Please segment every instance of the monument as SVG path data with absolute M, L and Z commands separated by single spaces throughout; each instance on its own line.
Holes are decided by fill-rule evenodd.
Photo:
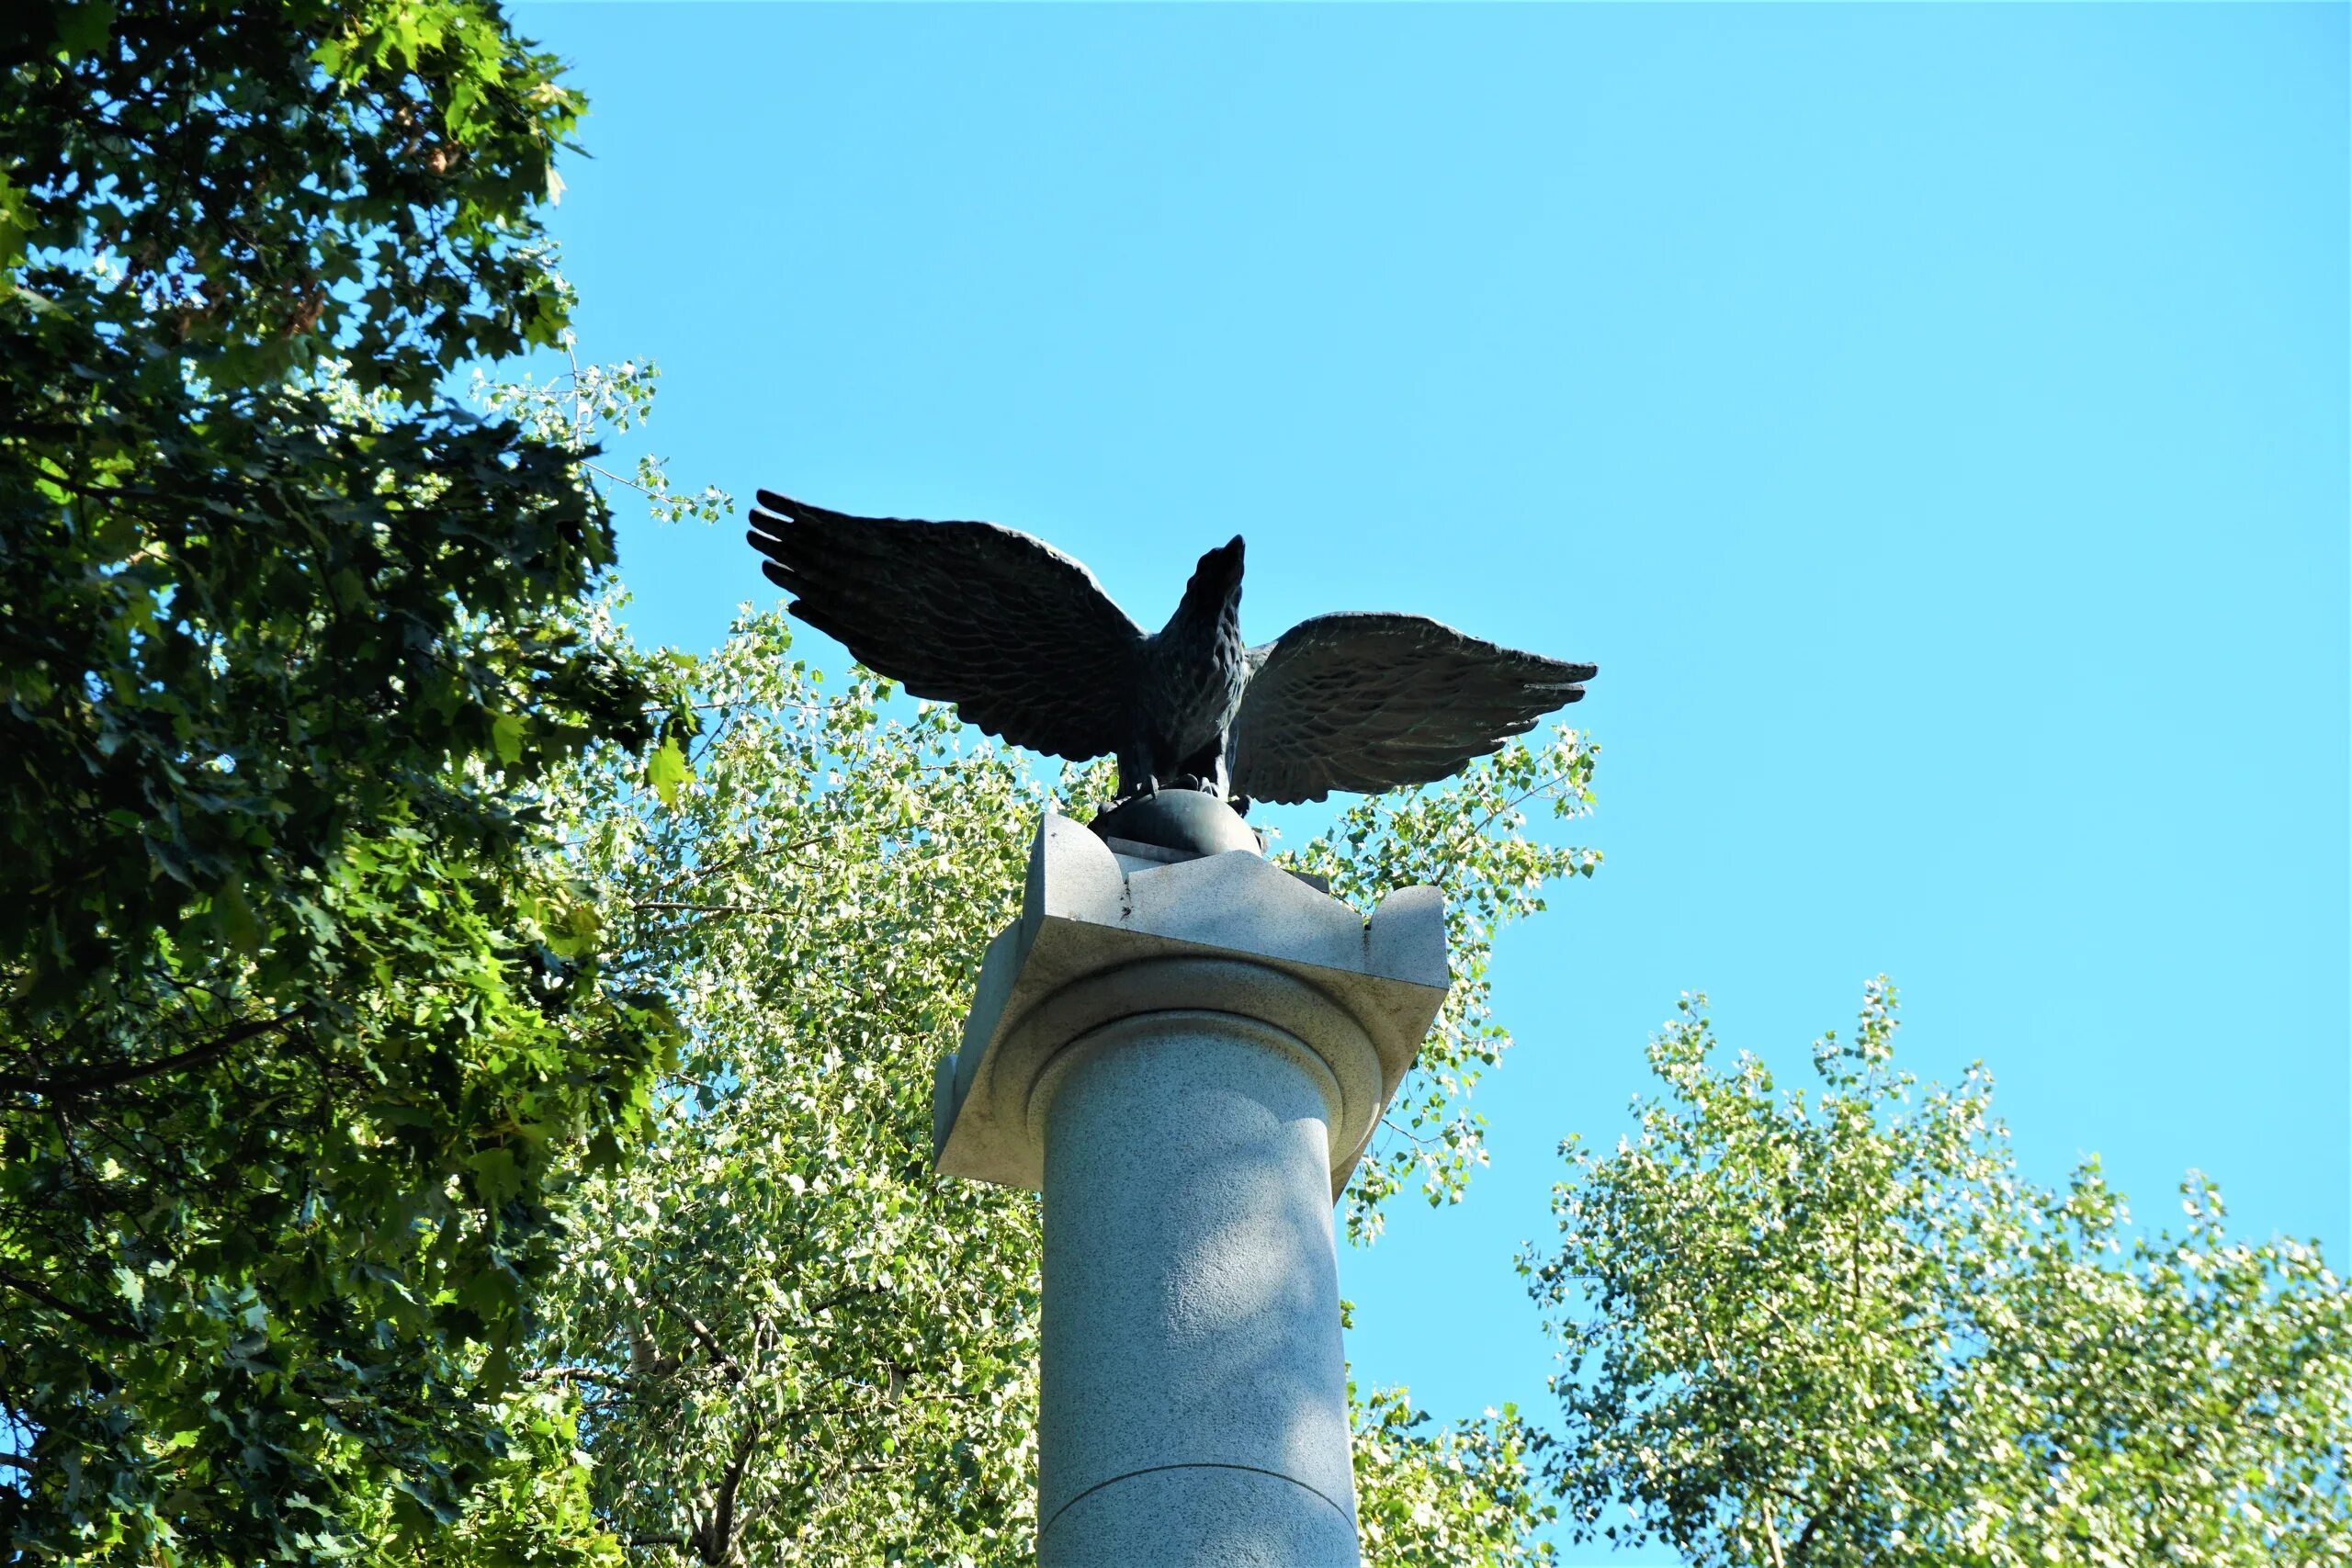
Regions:
M 1310 880 L 1272 866 L 1242 814 L 1251 799 L 1298 801 L 1442 779 L 1580 694 L 1595 668 L 1508 649 L 1415 615 L 1326 615 L 1254 649 L 1239 637 L 1240 538 L 1204 554 L 1168 626 L 1148 636 L 1120 612 L 1084 567 L 1033 537 L 989 524 L 853 518 L 762 491 L 750 538 L 798 615 L 915 694 L 954 702 L 964 719 L 1017 744 L 1074 759 L 1117 754 L 1119 798 L 1088 826 L 1048 813 L 1035 835 L 1020 917 L 988 949 L 961 1043 L 939 1063 L 933 1099 L 938 1170 L 1042 1191 L 1045 1229 L 1037 1559 L 1045 1568 L 1349 1568 L 1359 1561 L 1331 1211 L 1442 1004 L 1448 982 L 1442 897 L 1430 887 L 1392 891 L 1367 919 Z

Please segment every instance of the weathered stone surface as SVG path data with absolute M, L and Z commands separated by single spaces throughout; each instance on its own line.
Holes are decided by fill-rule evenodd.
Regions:
M 1053 1055 L 1091 1025 L 1138 1011 L 1198 1006 L 1197 977 L 1154 961 L 1228 957 L 1264 971 L 1269 977 L 1239 982 L 1326 1059 L 1345 1094 L 1332 1117 L 1331 1194 L 1340 1190 L 1432 1021 L 1447 985 L 1442 897 L 1430 887 L 1403 888 L 1385 898 L 1369 920 L 1253 854 L 1238 851 L 1171 863 L 1124 860 L 1079 822 L 1048 814 L 1034 848 L 1023 916 L 989 946 L 960 1046 L 941 1062 L 934 1094 L 935 1156 L 940 1171 L 1040 1190 L 1044 1180 L 1043 1106 L 1033 1096 Z M 1282 976 L 1306 988 L 1277 987 Z
M 1040 1438 L 1040 1562 L 1048 1568 L 1193 1563 L 1204 1560 L 1175 1544 L 1207 1529 L 1215 1517 L 1226 1511 L 1209 1501 L 1250 1476 L 1249 1516 L 1215 1517 L 1218 1536 L 1242 1555 L 1288 1565 L 1355 1562 L 1350 1444 L 1330 1203 L 1327 1195 L 1329 1078 L 1283 1030 L 1223 1010 L 1145 1014 L 1100 1026 L 1053 1092 L 1048 1118 Z
M 1049 815 L 1035 843 L 1022 918 L 990 947 L 961 1048 L 942 1060 L 934 1099 L 939 1169 L 1044 1190 L 1045 1241 L 1038 1558 L 1043 1568 L 1353 1568 L 1358 1559 L 1331 1209 L 1385 1103 L 1412 1061 L 1447 985 L 1442 900 L 1429 888 L 1391 895 L 1369 920 L 1246 850 L 1171 861 L 1118 852 L 1078 824 Z
M 1185 1568 L 1351 1568 L 1360 1562 L 1355 1519 L 1318 1497 L 1298 1498 L 1294 1482 L 1250 1470 L 1189 1468 L 1146 1473 L 1080 1498 L 1059 1513 L 1040 1551 L 1041 1568 L 1147 1568 L 1162 1564 Z

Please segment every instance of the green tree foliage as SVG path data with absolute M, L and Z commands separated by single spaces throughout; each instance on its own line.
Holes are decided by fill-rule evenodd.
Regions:
M 639 490 L 657 516 L 718 515 L 725 496 L 673 492 L 656 460 L 606 470 L 594 444 L 646 412 L 650 367 L 581 367 L 452 402 L 440 389 L 457 366 L 562 344 L 567 295 L 537 222 L 580 103 L 491 6 L 468 0 L 145 0 L 131 7 L 32 0 L 0 21 L 0 797 L 10 832 L 0 924 L 0 1533 L 35 1559 L 201 1564 L 349 1558 L 394 1568 L 644 1561 L 1001 1562 L 1026 1551 L 1035 1323 L 1034 1201 L 928 1175 L 929 1063 L 963 1010 L 973 960 L 1016 893 L 1043 785 L 933 711 L 904 718 L 865 677 L 827 700 L 772 619 L 752 618 L 699 679 L 712 729 L 699 743 L 667 657 L 639 657 L 591 600 L 613 558 L 600 482 Z M 1359 1232 L 1413 1173 L 1442 1201 L 1481 1157 L 1462 1096 L 1509 1042 L 1485 1015 L 1486 941 L 1589 855 L 1535 849 L 1517 831 L 1526 799 L 1582 809 L 1590 758 L 1573 743 L 1504 757 L 1446 795 L 1368 808 L 1306 856 L 1356 895 L 1443 864 L 1465 984 L 1351 1211 Z M 1435 1433 L 1394 1393 L 1362 1410 L 1366 1522 L 1396 1562 L 1535 1562 L 1522 1431 L 1508 1416 Z
M 603 964 L 600 919 L 532 802 L 537 783 L 583 746 L 643 747 L 667 702 L 653 672 L 590 640 L 582 606 L 613 558 L 607 517 L 571 449 L 440 398 L 442 374 L 463 359 L 557 342 L 566 303 L 536 218 L 579 103 L 490 6 L 461 1 L 29 3 L 0 29 L 0 1407 L 15 1453 L 0 1470 L 0 1534 L 37 1559 L 175 1562 L 320 1559 L 342 1551 L 362 1516 L 416 1529 L 543 1432 L 495 1396 L 557 1232 L 549 1200 L 569 1161 L 633 1142 L 675 1028 L 659 997 L 617 985 Z
M 160 385 L 139 391 L 168 403 L 187 358 L 222 392 L 266 389 L 330 352 L 350 358 L 363 385 L 394 387 L 411 405 L 427 404 L 448 368 L 555 343 L 569 304 L 539 232 L 538 206 L 560 189 L 553 165 L 584 104 L 557 79 L 557 62 L 514 37 L 496 6 L 468 0 L 21 0 L 0 27 L 9 88 L 0 112 L 6 229 L 0 261 L 11 273 L 10 333 L 49 331 L 119 344 L 131 356 L 160 361 Z
M 347 1561 L 372 1568 L 623 1568 L 626 1554 L 594 1513 L 590 1485 L 591 1461 L 580 1446 L 579 1407 L 569 1389 L 528 1385 L 511 1390 L 484 1407 L 501 1438 L 499 1449 L 453 1517 L 428 1529 L 401 1529 L 397 1490 L 380 1493 L 373 1508 L 361 1509 L 350 1532 L 358 1552 Z
M 1432 1206 L 1460 1201 L 1472 1169 L 1485 1164 L 1484 1122 L 1467 1104 L 1474 1087 L 1513 1042 L 1491 1013 L 1488 967 L 1495 934 L 1503 925 L 1545 908 L 1544 889 L 1557 881 L 1593 875 L 1602 860 L 1599 851 L 1544 843 L 1525 834 L 1526 808 L 1537 804 L 1556 819 L 1575 820 L 1590 810 L 1597 750 L 1566 730 L 1551 748 L 1509 747 L 1437 789 L 1397 791 L 1360 800 L 1329 830 L 1284 858 L 1298 870 L 1324 875 L 1333 894 L 1368 909 L 1390 890 L 1408 886 L 1432 886 L 1444 891 L 1451 987 L 1415 1068 L 1388 1109 L 1380 1137 L 1346 1193 L 1348 1232 L 1359 1243 L 1377 1238 L 1384 1201 L 1413 1183 Z
M 1551 1546 L 1533 1532 L 1555 1518 L 1555 1506 L 1543 1500 L 1531 1460 L 1538 1439 L 1510 1404 L 1432 1433 L 1427 1413 L 1416 1410 L 1403 1389 L 1390 1389 L 1351 1404 L 1360 1536 L 1365 1561 L 1378 1568 L 1535 1568 L 1556 1561 Z
M 1565 1418 L 1548 1468 L 1585 1537 L 1662 1538 L 1702 1564 L 2233 1565 L 2342 1563 L 2352 1560 L 2352 1296 L 2311 1247 L 2284 1240 L 2252 1247 L 2225 1237 L 2219 1192 L 2195 1178 L 2182 1189 L 2187 1224 L 2179 1236 L 2129 1235 L 2123 1203 L 2087 1163 L 2061 1194 L 2019 1180 L 1981 1066 L 1953 1089 L 1923 1090 L 1891 1064 L 1895 998 L 1882 981 L 1871 987 L 1856 1037 L 1816 1045 L 1817 1092 L 1781 1092 L 1753 1057 L 1719 1067 L 1700 998 L 1649 1048 L 1664 1092 L 1639 1108 L 1639 1132 L 1605 1156 L 1566 1145 L 1574 1174 L 1555 1190 L 1560 1250 L 1529 1266 L 1533 1292 L 1555 1316 L 1566 1370 L 1554 1381 Z
M 901 705 L 869 674 L 833 689 L 792 652 L 780 617 L 749 614 L 695 676 L 707 722 L 692 750 L 642 773 L 625 759 L 580 772 L 563 796 L 566 826 L 633 974 L 671 987 L 689 1042 L 643 1156 L 589 1181 L 530 1373 L 534 1385 L 579 1391 L 597 1509 L 638 1561 L 650 1563 L 1004 1563 L 1031 1552 L 1039 1247 L 1034 1196 L 931 1173 L 932 1068 L 957 1034 L 980 953 L 1015 910 L 1039 814 L 1052 802 L 1083 813 L 1108 793 L 1105 767 L 1069 771 L 1052 791 L 1012 754 L 968 739 L 947 709 Z M 1463 972 L 1479 974 L 1493 925 L 1535 906 L 1542 877 L 1591 867 L 1594 856 L 1531 846 L 1519 807 L 1539 797 L 1572 817 L 1588 802 L 1590 754 L 1572 734 L 1542 750 L 1515 750 L 1426 797 L 1363 804 L 1299 856 L 1367 897 L 1406 874 L 1435 876 L 1456 902 Z M 1378 1395 L 1363 1415 L 1365 1517 L 1400 1563 L 1539 1562 L 1520 1427 L 1501 1419 L 1431 1434 L 1395 1395 Z M 1430 1043 L 1428 1070 L 1398 1101 L 1427 1120 L 1455 1120 L 1468 1065 L 1502 1048 L 1474 989 Z M 1408 1120 L 1392 1157 L 1421 1159 Z

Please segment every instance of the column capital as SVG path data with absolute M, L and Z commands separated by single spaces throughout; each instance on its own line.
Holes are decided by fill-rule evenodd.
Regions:
M 1120 853 L 1083 825 L 1048 811 L 1035 840 L 1021 917 L 988 948 L 960 1045 L 941 1057 L 934 1082 L 934 1162 L 940 1172 L 1040 1190 L 1044 1182 L 1044 1110 L 1073 1049 L 1111 1048 L 1122 1032 L 1103 1027 L 1141 1014 L 1197 1011 L 1238 1015 L 1282 1035 L 1315 1059 L 1330 1112 L 1330 1182 L 1334 1198 L 1346 1185 L 1386 1104 L 1412 1063 L 1448 988 L 1442 895 L 1424 886 L 1389 893 L 1368 919 L 1311 883 L 1245 850 L 1168 860 Z

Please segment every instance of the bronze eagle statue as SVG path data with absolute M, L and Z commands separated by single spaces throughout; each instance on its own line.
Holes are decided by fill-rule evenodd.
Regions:
M 760 491 L 748 536 L 768 578 L 793 596 L 791 613 L 842 643 L 858 660 L 918 696 L 955 704 L 962 719 L 1019 746 L 1076 761 L 1115 753 L 1122 801 L 1182 786 L 1248 803 L 1320 801 L 1333 789 L 1366 793 L 1442 779 L 1583 694 L 1597 667 L 1503 648 L 1421 616 L 1350 612 L 1312 617 L 1260 648 L 1243 642 L 1238 615 L 1244 551 L 1241 536 L 1202 555 L 1172 617 L 1158 634 L 1146 633 L 1118 607 L 1086 567 L 1035 537 L 987 522 L 860 518 Z

